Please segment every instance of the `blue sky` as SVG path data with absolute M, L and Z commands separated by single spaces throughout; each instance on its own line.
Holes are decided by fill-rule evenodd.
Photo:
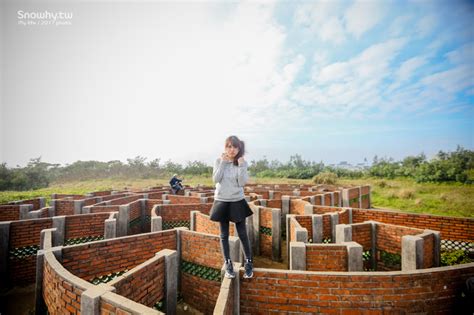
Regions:
M 301 154 L 303 158 L 327 163 L 371 161 L 374 155 L 399 158 L 424 152 L 429 158 L 439 150 L 450 151 L 460 145 L 473 150 L 474 89 L 474 3 L 469 1 L 356 1 L 234 2 L 173 2 L 157 1 L 112 3 L 108 2 L 17 3 L 7 0 L 2 11 L 6 26 L 2 39 L 4 68 L 1 87 L 5 94 L 2 100 L 1 159 L 10 165 L 25 164 L 29 158 L 40 156 L 48 162 L 69 163 L 78 160 L 124 160 L 138 155 L 180 162 L 199 160 L 211 163 L 222 149 L 224 139 L 231 134 L 239 135 L 247 143 L 249 160 L 264 157 L 286 161 L 293 154 Z M 74 15 L 69 26 L 33 27 L 19 26 L 17 13 L 19 9 L 26 11 L 71 11 Z M 19 75 L 24 72 L 41 74 L 42 81 Z

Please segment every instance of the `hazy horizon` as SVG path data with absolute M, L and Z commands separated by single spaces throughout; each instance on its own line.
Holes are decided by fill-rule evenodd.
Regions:
M 400 160 L 406 156 L 424 153 L 429 159 L 439 151 L 454 151 L 458 145 L 474 150 L 474 27 L 474 3 L 467 1 L 398 1 L 394 2 L 374 1 L 216 2 L 151 1 L 135 2 L 89 1 L 24 1 L 0 0 L 0 95 L 0 161 L 11 167 L 26 165 L 29 160 L 41 156 L 43 161 L 65 165 L 79 160 L 120 161 L 140 156 L 183 163 L 196 160 L 210 164 L 221 154 L 225 137 L 235 134 L 246 142 L 249 161 L 264 158 L 286 162 L 294 153 L 306 160 L 335 164 L 345 160 L 352 164 L 362 163 L 365 157 L 370 163 L 375 155 Z M 53 14 L 66 13 L 61 19 Z M 44 19 L 39 15 L 50 12 Z

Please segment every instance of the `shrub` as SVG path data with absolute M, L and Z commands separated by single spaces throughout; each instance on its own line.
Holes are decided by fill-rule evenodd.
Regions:
M 337 179 L 338 179 L 337 175 L 331 172 L 322 172 L 312 178 L 313 183 L 318 184 L 325 184 L 334 185 L 337 183 Z
M 462 250 L 455 250 L 451 251 L 446 251 L 441 253 L 441 266 L 448 266 L 466 263 L 470 263 L 471 261 L 466 251 Z

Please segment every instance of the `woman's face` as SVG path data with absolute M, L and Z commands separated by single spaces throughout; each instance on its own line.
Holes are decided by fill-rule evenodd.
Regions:
M 232 142 L 231 144 L 230 142 L 226 144 L 225 148 L 225 152 L 231 159 L 235 158 L 239 152 L 239 148 L 232 146 Z

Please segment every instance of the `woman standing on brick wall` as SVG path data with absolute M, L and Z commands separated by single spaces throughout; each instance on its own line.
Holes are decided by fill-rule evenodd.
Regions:
M 246 229 L 246 217 L 253 214 L 245 199 L 244 192 L 244 187 L 248 179 L 248 165 L 243 156 L 245 152 L 245 143 L 235 136 L 230 136 L 225 141 L 225 151 L 216 161 L 213 170 L 213 180 L 216 185 L 214 197 L 214 203 L 210 212 L 210 219 L 220 223 L 220 233 L 221 247 L 225 262 L 225 276 L 229 278 L 234 278 L 235 274 L 229 252 L 229 221 L 234 222 L 241 242 L 244 249 L 245 259 L 244 270 L 245 268 L 244 278 L 251 278 L 253 275 L 253 269 L 252 256 L 250 244 Z

